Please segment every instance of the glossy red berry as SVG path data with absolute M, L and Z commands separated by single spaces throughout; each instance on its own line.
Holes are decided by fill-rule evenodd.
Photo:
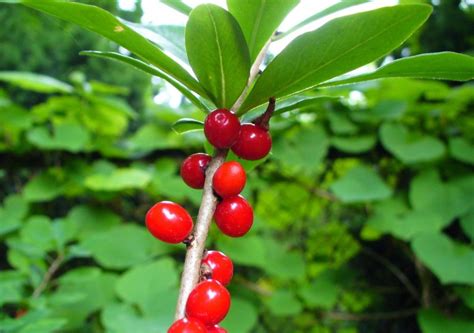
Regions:
M 201 153 L 196 153 L 186 158 L 181 165 L 180 172 L 182 178 L 185 183 L 192 188 L 197 189 L 201 189 L 204 187 L 205 179 L 205 171 L 208 165 L 211 160 L 211 156 L 207 154 Z
M 229 284 L 233 276 L 233 265 L 232 260 L 220 251 L 208 251 L 202 261 L 202 263 L 207 265 L 211 270 L 211 278 L 218 281 L 225 286 Z
M 239 135 L 240 129 L 240 122 L 237 116 L 236 117 L 233 113 L 226 109 L 217 109 L 210 113 L 207 117 L 204 124 L 204 132 L 207 139 L 212 145 L 218 148 L 230 148 L 236 141 Z
M 252 124 L 242 124 L 239 137 L 231 149 L 238 156 L 244 159 L 249 160 L 258 160 L 263 158 L 270 152 L 272 145 L 272 141 L 270 133 L 262 127 Z
M 191 217 L 185 209 L 176 203 L 168 201 L 161 201 L 150 208 L 146 215 L 146 225 L 151 234 L 155 237 L 167 243 L 179 243 L 185 240 L 191 232 L 193 227 L 193 222 Z
M 190 319 L 185 318 L 175 321 L 172 326 L 168 329 L 168 333 L 207 333 L 209 332 L 205 325 L 199 321 L 195 319 Z
M 213 177 L 213 187 L 216 193 L 223 198 L 238 195 L 243 189 L 245 185 L 246 181 L 246 174 L 244 169 L 241 164 L 235 161 L 230 161 L 224 163 L 218 168 Z
M 220 230 L 225 234 L 232 237 L 240 237 L 246 234 L 250 229 L 253 223 L 253 210 L 250 205 L 241 195 L 236 196 L 223 199 L 217 206 L 214 215 L 215 222 Z
M 196 319 L 202 322 L 207 326 L 212 326 L 217 324 L 223 320 L 229 311 L 230 305 L 230 295 L 226 288 L 222 284 L 215 280 L 207 280 L 200 283 L 193 289 L 188 298 L 186 305 L 186 313 L 187 317 Z
M 208 329 L 208 333 L 227 333 L 229 332 L 225 329 L 217 325 L 214 326 L 206 328 Z

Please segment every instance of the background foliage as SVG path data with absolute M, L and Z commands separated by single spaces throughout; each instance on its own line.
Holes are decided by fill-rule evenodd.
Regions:
M 274 146 L 272 156 L 249 173 L 245 194 L 256 209 L 256 225 L 245 239 L 229 239 L 213 229 L 208 244 L 228 254 L 236 263 L 236 276 L 230 287 L 233 298 L 232 310 L 223 325 L 231 332 L 315 332 L 390 332 L 457 333 L 474 331 L 474 294 L 474 172 L 474 89 L 471 83 L 451 85 L 442 82 L 389 79 L 307 93 L 319 102 L 274 117 L 272 124 Z M 176 109 L 153 103 L 151 97 L 163 87 L 160 83 L 152 85 L 149 77 L 120 64 L 76 55 L 80 49 L 117 50 L 115 46 L 92 34 L 26 9 L 1 5 L 0 15 L 9 28 L 0 31 L 0 39 L 9 51 L 0 53 L 0 65 L 3 70 L 34 71 L 51 77 L 0 73 L 0 180 L 1 184 L 0 233 L 1 242 L 0 277 L 0 332 L 109 332 L 165 332 L 172 319 L 184 252 L 182 247 L 165 245 L 150 237 L 143 225 L 143 217 L 152 203 L 164 199 L 180 202 L 196 216 L 201 192 L 187 188 L 178 175 L 179 164 L 188 154 L 205 149 L 202 132 L 178 134 L 169 129 L 182 116 L 203 119 L 205 115 L 185 101 Z M 458 1 L 441 1 L 428 27 L 403 46 L 414 53 L 442 50 L 472 52 L 472 35 L 459 33 L 459 26 L 437 23 L 454 15 L 473 25 L 471 13 L 452 5 Z M 138 22 L 141 13 L 120 13 L 115 2 L 105 1 L 108 10 Z M 403 55 L 403 47 L 393 55 Z

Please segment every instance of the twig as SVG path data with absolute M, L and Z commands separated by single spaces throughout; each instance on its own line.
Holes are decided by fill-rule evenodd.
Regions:
M 382 264 L 402 283 L 413 298 L 419 302 L 420 302 L 420 296 L 417 291 L 417 290 L 408 278 L 400 269 L 385 258 L 381 256 L 373 251 L 367 248 L 363 248 L 362 251 L 371 257 L 375 260 Z
M 36 288 L 33 292 L 32 297 L 32 298 L 36 298 L 39 297 L 48 285 L 54 275 L 61 265 L 64 259 L 64 255 L 63 254 L 59 254 L 56 258 L 51 264 L 44 276 L 41 282 Z
M 402 318 L 411 316 L 415 314 L 419 311 L 419 308 L 411 308 L 397 311 L 389 312 L 382 312 L 370 313 L 358 314 L 338 312 L 327 312 L 323 313 L 323 317 L 327 319 L 339 321 L 361 321 L 382 320 L 386 320 Z
M 183 318 L 185 315 L 185 310 L 186 302 L 190 293 L 199 281 L 202 258 L 209 229 L 217 203 L 217 199 L 213 193 L 212 184 L 212 179 L 215 172 L 224 161 L 227 155 L 228 150 L 218 150 L 209 165 L 206 171 L 206 178 L 200 207 L 194 230 L 194 238 L 190 245 L 188 246 L 181 281 L 181 285 L 175 315 L 176 320 Z M 235 113 L 240 107 L 245 99 L 259 72 L 259 68 L 264 59 L 271 41 L 269 40 L 257 57 L 250 71 L 248 82 L 241 94 L 231 109 Z

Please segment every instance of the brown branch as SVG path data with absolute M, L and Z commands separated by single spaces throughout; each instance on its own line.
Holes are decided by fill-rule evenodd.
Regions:
M 337 321 L 362 321 L 383 320 L 387 320 L 396 319 L 413 316 L 415 314 L 419 311 L 419 308 L 411 308 L 397 311 L 389 312 L 380 312 L 359 314 L 339 312 L 326 312 L 322 314 L 324 318 Z
M 64 258 L 64 254 L 59 254 L 56 258 L 51 264 L 44 276 L 40 284 L 36 287 L 34 291 L 33 290 L 32 298 L 35 298 L 39 297 L 46 288 L 54 275 L 59 268 L 63 262 Z
M 199 282 L 202 258 L 209 229 L 217 203 L 217 199 L 213 193 L 212 184 L 212 179 L 215 172 L 225 160 L 228 150 L 218 150 L 209 165 L 206 171 L 206 178 L 200 207 L 194 230 L 194 238 L 188 246 L 182 276 L 180 290 L 175 315 L 175 320 L 182 319 L 185 315 L 185 309 L 187 300 L 190 293 L 198 282 Z M 234 113 L 240 108 L 255 80 L 259 72 L 259 68 L 264 59 L 270 43 L 269 40 L 257 57 L 250 71 L 248 82 L 241 94 L 231 109 Z

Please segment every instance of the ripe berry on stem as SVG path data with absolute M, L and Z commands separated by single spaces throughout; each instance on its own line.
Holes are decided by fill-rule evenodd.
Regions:
M 185 183 L 192 188 L 197 189 L 201 189 L 204 187 L 205 179 L 205 171 L 212 158 L 208 154 L 202 153 L 197 153 L 191 155 L 185 159 L 181 165 L 180 172 L 182 178 Z
M 188 298 L 186 305 L 186 317 L 196 319 L 202 322 L 207 326 L 212 326 L 217 324 L 223 320 L 229 311 L 230 305 L 230 295 L 226 288 L 219 282 L 211 279 L 212 280 L 207 280 L 200 283 L 193 289 Z
M 172 326 L 168 329 L 168 333 L 207 333 L 209 332 L 205 325 L 199 321 L 195 319 L 192 319 L 185 318 L 175 321 Z
M 173 202 L 167 201 L 163 201 L 156 204 L 150 208 L 146 215 L 146 225 L 151 234 L 155 237 L 167 243 L 179 243 L 185 240 L 191 233 L 193 226 L 193 222 L 191 217 L 187 211 L 181 206 Z
M 231 148 L 234 153 L 238 156 L 244 159 L 249 160 L 258 160 L 263 158 L 270 152 L 272 145 L 272 141 L 270 133 L 264 128 L 260 126 L 253 124 L 247 123 L 249 124 L 242 124 L 240 131 L 240 135 L 235 143 Z
M 237 116 L 227 109 L 217 109 L 212 112 L 206 117 L 204 125 L 204 132 L 207 139 L 213 146 L 220 149 L 229 148 L 235 143 L 239 135 L 240 129 L 240 122 Z
M 233 276 L 233 264 L 230 258 L 226 256 L 226 255 L 219 251 L 208 251 L 202 260 L 202 264 L 206 264 L 211 270 L 211 278 L 218 281 L 225 286 L 229 284 Z
M 220 230 L 226 235 L 233 237 L 240 237 L 246 234 L 250 229 L 253 223 L 253 210 L 249 203 L 240 195 L 223 199 L 217 206 L 214 215 L 215 222 Z
M 246 174 L 244 169 L 241 164 L 235 161 L 230 161 L 224 163 L 218 168 L 213 177 L 213 187 L 216 193 L 223 198 L 225 198 L 237 195 L 242 191 L 245 185 L 246 181 Z
M 208 333 L 227 333 L 229 332 L 225 329 L 217 325 L 214 326 L 206 328 L 208 329 Z

